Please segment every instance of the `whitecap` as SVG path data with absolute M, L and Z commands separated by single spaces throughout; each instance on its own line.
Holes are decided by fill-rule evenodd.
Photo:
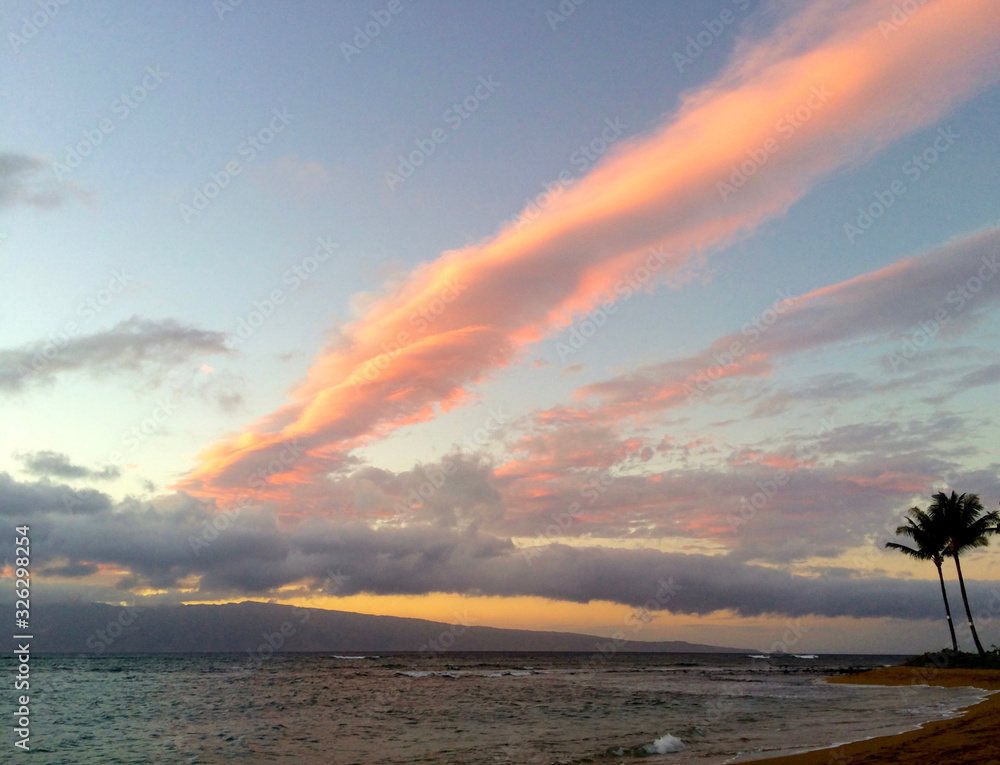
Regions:
M 796 653 L 795 658 L 806 659 L 815 659 L 819 658 L 818 655 L 812 654 L 810 654 L 798 655 Z
M 646 744 L 643 748 L 647 754 L 664 754 L 682 751 L 685 747 L 682 741 L 670 734 L 665 734 L 664 736 L 656 740 L 651 744 Z

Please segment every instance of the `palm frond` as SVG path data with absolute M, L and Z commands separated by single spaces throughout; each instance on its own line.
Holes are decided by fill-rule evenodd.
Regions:
M 916 549 L 899 543 L 891 542 L 886 542 L 884 546 L 888 549 L 893 549 L 898 550 L 904 554 L 915 558 L 924 560 L 933 558 L 933 554 L 921 549 Z

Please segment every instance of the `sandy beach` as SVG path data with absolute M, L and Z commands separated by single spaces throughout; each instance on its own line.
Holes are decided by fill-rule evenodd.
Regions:
M 759 761 L 774 765 L 874 765 L 884 763 L 927 765 L 931 763 L 947 763 L 951 765 L 984 765 L 988 763 L 1000 763 L 1000 724 L 1000 694 L 994 694 L 979 704 L 967 709 L 961 717 L 927 724 L 921 729 L 893 736 L 881 737 L 833 748 Z M 1000 690 L 1000 670 L 944 670 L 903 667 L 891 667 L 857 674 L 831 678 L 832 683 L 902 686 L 916 685 L 971 686 L 989 690 Z

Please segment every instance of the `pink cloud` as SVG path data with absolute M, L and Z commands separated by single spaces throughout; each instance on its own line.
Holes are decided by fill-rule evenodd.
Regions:
M 330 469 L 344 452 L 405 425 L 429 419 L 466 398 L 470 387 L 517 360 L 523 348 L 630 288 L 623 279 L 646 268 L 662 280 L 682 270 L 694 257 L 732 240 L 786 210 L 818 180 L 837 168 L 862 161 L 899 137 L 926 126 L 1000 76 L 1000 15 L 990 0 L 931 0 L 888 40 L 877 23 L 889 12 L 885 3 L 865 0 L 848 4 L 819 1 L 794 14 L 768 38 L 742 41 L 730 66 L 715 81 L 687 95 L 678 111 L 658 130 L 617 145 L 589 175 L 552 202 L 530 225 L 506 227 L 494 236 L 418 267 L 401 283 L 384 291 L 334 345 L 321 352 L 305 380 L 293 391 L 291 403 L 249 427 L 244 433 L 203 450 L 196 468 L 177 485 L 193 493 L 224 498 L 245 485 L 252 465 L 271 461 L 285 439 L 296 438 L 310 457 L 295 467 L 296 482 Z M 720 189 L 738 167 L 762 155 L 767 159 L 734 194 Z M 764 374 L 766 359 L 758 360 L 755 373 Z M 666 388 L 658 394 L 668 400 L 675 394 Z

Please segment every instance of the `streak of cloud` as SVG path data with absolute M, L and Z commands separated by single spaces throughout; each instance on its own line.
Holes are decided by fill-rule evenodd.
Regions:
M 248 507 L 231 524 L 208 536 L 205 531 L 217 517 L 209 504 L 178 494 L 144 504 L 132 499 L 113 504 L 105 495 L 42 482 L 21 484 L 0 473 L 0 508 L 14 507 L 19 522 L 32 525 L 33 564 L 90 586 L 86 578 L 98 571 L 118 572 L 120 589 L 175 588 L 187 581 L 188 598 L 219 599 L 243 596 L 270 597 L 295 584 L 319 587 L 333 570 L 338 572 L 338 594 L 423 594 L 439 592 L 495 596 L 534 596 L 581 603 L 600 600 L 690 615 L 732 611 L 746 617 L 773 614 L 917 619 L 938 617 L 940 605 L 933 582 L 871 577 L 862 578 L 801 576 L 721 555 L 688 554 L 546 544 L 526 555 L 508 539 L 469 528 L 460 530 L 429 523 L 374 529 L 363 523 L 314 518 L 284 529 L 267 507 Z M 974 602 L 984 601 L 993 582 L 968 582 Z M 670 583 L 671 598 L 648 604 L 663 582 Z M 84 509 L 66 508 L 66 496 L 88 503 Z M 191 544 L 191 539 L 202 540 L 205 550 Z
M 887 372 L 907 372 L 911 360 L 933 339 L 928 333 L 955 336 L 972 326 L 1000 300 L 1000 226 L 954 240 L 923 255 L 903 259 L 887 267 L 796 297 L 761 330 L 754 326 L 718 338 L 707 349 L 686 358 L 643 367 L 614 378 L 584 386 L 577 391 L 577 398 L 594 400 L 605 410 L 591 415 L 601 420 L 682 405 L 696 396 L 724 389 L 728 379 L 764 376 L 772 372 L 779 357 L 875 338 L 897 343 L 886 354 Z M 857 394 L 858 381 L 842 375 L 813 386 L 813 395 Z M 997 376 L 992 366 L 962 381 L 961 385 L 988 384 Z M 912 340 L 922 332 L 919 348 Z
M 86 197 L 79 189 L 69 184 L 60 185 L 52 181 L 50 175 L 51 167 L 40 158 L 24 154 L 8 152 L 0 152 L 0 211 L 20 206 L 25 206 L 41 209 L 49 209 L 57 207 L 64 203 L 68 196 Z
M 94 470 L 72 463 L 68 455 L 50 450 L 43 450 L 35 452 L 16 456 L 23 462 L 25 471 L 33 475 L 63 479 L 77 479 L 84 478 L 94 480 L 108 480 L 118 478 L 121 471 L 113 465 L 109 465 L 99 470 Z
M 231 353 L 226 346 L 224 333 L 197 329 L 171 320 L 148 320 L 132 317 L 107 330 L 87 335 L 69 337 L 14 349 L 0 349 L 0 393 L 17 393 L 29 386 L 51 384 L 61 375 L 80 372 L 99 378 L 126 373 L 158 372 L 185 363 L 202 354 Z
M 298 438 L 313 459 L 288 478 L 277 477 L 271 482 L 304 483 L 337 461 L 337 455 L 407 424 L 428 420 L 466 400 L 469 387 L 517 360 L 522 349 L 604 302 L 634 289 L 626 278 L 644 267 L 667 279 L 699 257 L 784 212 L 822 178 L 841 168 L 863 162 L 894 140 L 933 123 L 996 79 L 1000 66 L 1000 20 L 989 0 L 932 0 L 910 17 L 904 29 L 886 38 L 879 25 L 886 12 L 885 2 L 859 0 L 849 3 L 819 2 L 794 12 L 765 37 L 740 41 L 730 65 L 716 80 L 687 95 L 677 112 L 657 131 L 619 143 L 594 170 L 523 227 L 515 222 L 494 236 L 416 268 L 404 281 L 386 290 L 320 355 L 288 405 L 258 421 L 238 436 L 205 449 L 180 487 L 199 495 L 223 497 L 242 487 L 246 461 L 267 460 L 288 438 Z M 757 167 L 732 193 L 723 188 L 748 161 Z M 762 373 L 766 361 L 752 356 L 733 374 Z

